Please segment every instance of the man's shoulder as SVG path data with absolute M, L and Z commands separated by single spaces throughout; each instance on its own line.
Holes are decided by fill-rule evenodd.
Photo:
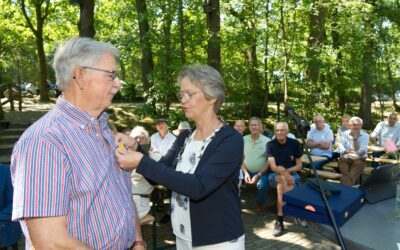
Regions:
M 167 135 L 167 136 L 170 140 L 171 139 L 175 140 L 176 138 L 176 136 L 170 132 L 168 130 Z
M 365 136 L 369 137 L 369 134 L 363 130 L 361 130 L 360 133 L 361 136 Z
M 63 141 L 62 133 L 68 130 L 61 127 L 65 125 L 66 121 L 62 120 L 60 114 L 53 109 L 46 114 L 26 129 L 25 131 L 15 145 L 15 148 L 21 147 L 22 144 L 29 145 L 36 143 L 40 141 L 48 141 L 46 142 L 57 144 Z
M 266 136 L 262 134 L 260 136 L 260 140 L 261 140 L 266 143 L 267 143 L 272 140 Z

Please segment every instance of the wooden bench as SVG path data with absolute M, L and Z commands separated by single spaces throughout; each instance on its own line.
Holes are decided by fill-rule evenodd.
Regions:
M 328 171 L 321 170 L 317 170 L 317 173 L 320 178 L 327 179 L 331 179 L 333 180 L 340 179 L 341 175 L 342 174 Z M 301 172 L 308 174 L 313 173 L 313 171 L 311 169 L 307 168 L 302 168 Z
M 372 158 L 367 158 L 366 161 L 368 162 L 372 162 L 370 163 L 374 162 L 382 164 L 394 164 L 398 162 L 396 159 L 381 158 L 377 158 L 371 159 Z

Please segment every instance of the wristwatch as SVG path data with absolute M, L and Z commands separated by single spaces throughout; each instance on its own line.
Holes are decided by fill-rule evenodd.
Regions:
M 258 176 L 261 177 L 262 177 L 262 174 L 261 173 L 257 173 Z

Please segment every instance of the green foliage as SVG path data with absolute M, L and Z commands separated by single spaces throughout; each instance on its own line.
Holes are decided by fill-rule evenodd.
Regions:
M 282 82 L 281 90 L 287 89 L 285 103 L 310 120 L 317 113 L 323 114 L 330 123 L 336 124 L 341 111 L 355 115 L 360 103 L 365 72 L 369 73 L 368 79 L 372 85 L 372 95 L 391 96 L 400 89 L 400 39 L 398 3 L 392 0 L 365 1 L 355 0 L 324 1 L 238 0 L 221 0 L 221 36 L 222 71 L 227 91 L 226 102 L 221 112 L 225 118 L 247 118 L 253 113 L 261 114 L 268 109 L 263 101 L 268 97 L 269 102 L 277 101 L 278 94 L 273 84 L 274 76 L 278 76 Z M 177 16 L 177 2 L 161 0 L 147 1 L 147 12 L 150 28 L 150 40 L 153 53 L 154 67 L 151 79 L 152 87 L 148 92 L 144 92 L 141 80 L 141 50 L 135 1 L 120 1 L 98 0 L 95 7 L 95 39 L 111 42 L 121 50 L 119 78 L 125 82 L 117 99 L 125 101 L 146 100 L 135 112 L 141 118 L 169 117 L 174 123 L 184 118 L 182 112 L 175 109 L 177 88 L 175 84 L 177 72 L 183 66 L 180 56 L 180 31 Z M 21 81 L 39 82 L 39 72 L 35 40 L 15 1 L 0 0 L 0 81 L 16 81 L 17 61 L 19 57 Z M 183 1 L 185 55 L 187 64 L 207 62 L 207 44 L 208 34 L 203 6 L 204 0 Z M 44 26 L 44 45 L 47 62 L 51 61 L 55 50 L 62 41 L 78 34 L 79 5 L 71 5 L 69 1 L 51 1 L 53 9 Z M 309 17 L 318 14 L 318 3 L 325 12 L 319 28 L 325 37 L 320 44 L 310 44 L 310 34 L 316 34 Z M 344 110 L 339 110 L 338 101 L 341 97 L 345 102 Z M 54 74 L 48 64 L 48 79 L 54 81 Z M 365 60 L 365 50 L 371 50 L 370 60 Z M 308 74 L 313 69 L 317 74 L 312 77 Z M 269 116 L 264 118 L 275 119 L 275 112 Z M 255 54 L 248 56 L 252 48 Z

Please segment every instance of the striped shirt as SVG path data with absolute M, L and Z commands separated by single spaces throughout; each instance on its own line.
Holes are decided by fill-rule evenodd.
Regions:
M 54 108 L 34 124 L 26 130 L 14 147 L 11 162 L 11 171 L 14 188 L 14 198 L 12 220 L 19 220 L 25 235 L 27 249 L 31 249 L 31 243 L 24 218 L 60 216 L 66 216 L 68 234 L 95 249 L 126 249 L 133 244 L 135 232 L 134 220 L 135 216 L 131 191 L 131 172 L 120 169 L 114 157 L 115 144 L 113 134 L 107 125 L 108 115 L 103 112 L 98 119 L 85 112 L 74 107 L 60 96 Z

